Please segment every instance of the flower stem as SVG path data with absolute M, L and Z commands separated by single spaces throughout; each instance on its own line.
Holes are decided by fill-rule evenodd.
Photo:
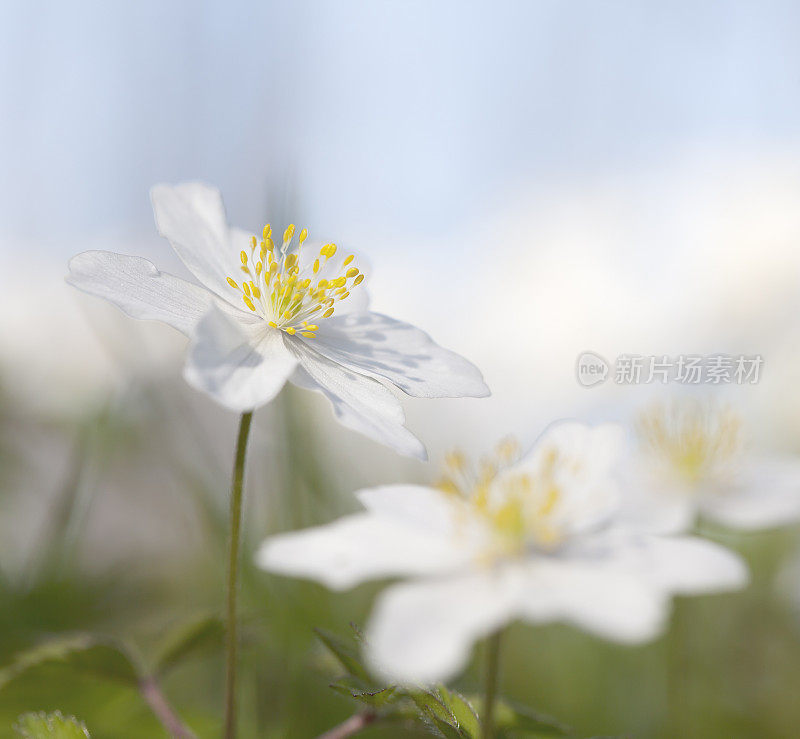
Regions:
M 358 733 L 377 720 L 378 715 L 372 711 L 366 710 L 355 714 L 334 728 L 319 736 L 317 739 L 345 739 Z
M 236 732 L 236 686 L 238 639 L 237 632 L 237 602 L 238 586 L 242 496 L 246 451 L 252 417 L 252 411 L 241 414 L 232 479 L 230 503 L 230 526 L 228 560 L 226 638 L 226 673 L 224 735 L 225 739 L 234 739 Z
M 495 739 L 495 720 L 494 713 L 499 677 L 500 651 L 503 629 L 499 629 L 487 638 L 486 643 L 485 687 L 482 723 L 482 739 Z
M 167 701 L 155 677 L 151 676 L 140 680 L 139 687 L 141 695 L 160 722 L 170 735 L 176 739 L 196 739 L 195 734 L 186 727 Z

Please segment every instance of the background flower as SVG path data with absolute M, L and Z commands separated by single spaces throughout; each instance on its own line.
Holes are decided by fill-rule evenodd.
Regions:
M 679 531 L 691 528 L 699 516 L 736 529 L 751 530 L 791 524 L 800 520 L 800 458 L 788 455 L 756 455 L 748 448 L 742 418 L 732 409 L 709 398 L 703 399 L 688 397 L 668 404 L 658 403 L 641 413 L 636 424 L 636 438 L 630 464 L 626 466 L 626 509 L 634 525 L 665 531 Z
M 386 486 L 356 493 L 366 511 L 314 529 L 275 536 L 264 543 L 257 557 L 258 565 L 276 573 L 313 578 L 333 588 L 346 588 L 368 579 L 395 576 L 414 577 L 411 582 L 391 586 L 379 597 L 367 631 L 368 649 L 374 668 L 392 680 L 413 683 L 448 679 L 465 664 L 473 643 L 517 618 L 535 623 L 565 621 L 605 638 L 633 644 L 654 638 L 664 628 L 671 595 L 711 592 L 741 587 L 747 579 L 744 563 L 733 553 L 711 542 L 685 537 L 662 539 L 615 528 L 616 499 L 612 474 L 621 443 L 620 429 L 610 426 L 591 428 L 572 422 L 552 425 L 529 454 L 517 461 L 503 459 L 484 462 L 479 475 L 470 475 L 459 459 L 442 489 L 407 486 Z M 453 487 L 453 479 L 461 477 L 462 485 Z

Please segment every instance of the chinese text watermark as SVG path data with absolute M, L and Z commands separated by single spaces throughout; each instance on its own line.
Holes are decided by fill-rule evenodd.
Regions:
M 707 355 L 689 354 L 672 356 L 624 354 L 617 357 L 612 367 L 605 359 L 596 353 L 586 351 L 577 357 L 576 370 L 578 382 L 586 388 L 605 382 L 610 376 L 616 384 L 626 385 L 676 382 L 682 384 L 739 384 L 756 384 L 759 380 L 764 361 L 762 355 L 731 355 L 723 354 Z

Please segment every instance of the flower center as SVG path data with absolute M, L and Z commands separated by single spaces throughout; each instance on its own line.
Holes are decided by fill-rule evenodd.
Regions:
M 521 555 L 533 548 L 542 551 L 553 551 L 564 541 L 564 533 L 556 517 L 564 494 L 557 480 L 558 470 L 564 460 L 555 447 L 547 451 L 534 471 L 514 472 L 513 465 L 519 458 L 519 447 L 514 440 L 504 440 L 496 449 L 493 455 L 482 460 L 477 467 L 469 463 L 461 453 L 453 452 L 446 457 L 445 470 L 438 484 L 439 488 L 451 494 L 472 513 L 487 523 L 492 535 L 491 549 L 489 553 L 492 557 Z
M 282 246 L 277 251 L 271 236 L 271 225 L 264 226 L 261 242 L 253 235 L 249 252 L 241 250 L 241 270 L 246 277 L 240 284 L 230 276 L 226 280 L 233 289 L 238 291 L 245 306 L 251 311 L 263 317 L 270 326 L 292 335 L 296 333 L 308 338 L 314 338 L 318 326 L 314 321 L 333 316 L 337 302 L 347 299 L 351 289 L 361 284 L 365 276 L 352 263 L 355 257 L 351 254 L 342 260 L 335 258 L 337 247 L 333 242 L 323 246 L 313 260 L 300 252 L 307 237 L 307 228 L 300 232 L 296 248 L 292 247 L 295 225 L 289 225 L 283 236 Z
M 728 407 L 721 408 L 698 402 L 683 402 L 666 407 L 662 405 L 655 406 L 641 415 L 637 424 L 637 430 L 642 447 L 665 472 L 685 483 L 694 484 L 724 475 L 741 449 L 741 425 L 739 417 Z

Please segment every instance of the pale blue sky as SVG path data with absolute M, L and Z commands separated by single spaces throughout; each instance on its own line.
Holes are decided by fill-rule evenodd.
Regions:
M 234 221 L 255 228 L 289 188 L 297 219 L 340 239 L 355 228 L 412 237 L 419 233 L 446 233 L 481 211 L 493 208 L 517 188 L 548 181 L 648 169 L 693 146 L 782 144 L 797 141 L 800 116 L 800 4 L 789 2 L 419 2 L 148 2 L 4 2 L 0 8 L 0 236 L 3 250 L 22 244 L 66 257 L 87 241 L 154 237 L 147 191 L 152 182 L 199 178 L 221 186 Z

